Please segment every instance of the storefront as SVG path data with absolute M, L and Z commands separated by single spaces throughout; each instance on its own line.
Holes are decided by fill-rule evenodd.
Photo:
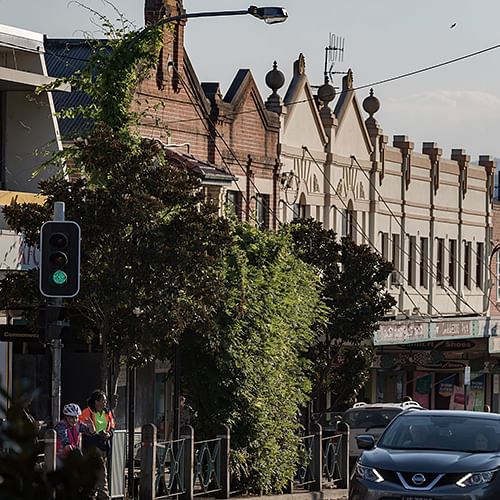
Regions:
M 437 322 L 395 322 L 382 324 L 374 338 L 377 354 L 372 370 L 371 393 L 373 401 L 385 402 L 400 401 L 404 395 L 408 395 L 425 407 L 433 409 L 463 409 L 467 397 L 467 409 L 481 411 L 485 404 L 492 405 L 494 411 L 499 407 L 498 394 L 500 367 L 500 338 L 492 349 L 490 336 L 496 335 L 497 321 L 489 318 L 480 319 L 444 320 Z M 465 385 L 465 369 L 470 366 L 470 383 Z M 491 351 L 495 346 L 498 350 L 498 355 Z

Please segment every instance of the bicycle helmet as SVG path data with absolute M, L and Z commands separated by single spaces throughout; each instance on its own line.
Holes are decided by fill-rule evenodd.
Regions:
M 63 415 L 68 416 L 77 417 L 81 415 L 81 410 L 78 404 L 70 403 L 70 404 L 66 404 L 63 409 Z

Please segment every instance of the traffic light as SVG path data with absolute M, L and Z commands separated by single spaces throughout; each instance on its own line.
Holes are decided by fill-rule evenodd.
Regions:
M 74 221 L 49 221 L 42 224 L 40 236 L 40 279 L 39 283 L 40 291 L 44 296 L 59 298 L 76 296 L 79 292 L 80 284 L 80 226 Z

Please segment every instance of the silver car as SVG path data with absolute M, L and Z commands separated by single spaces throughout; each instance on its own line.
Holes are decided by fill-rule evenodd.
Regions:
M 357 403 L 351 408 L 346 411 L 343 416 L 343 421 L 349 425 L 350 429 L 349 447 L 350 463 L 350 470 L 353 470 L 354 465 L 361 453 L 357 445 L 356 438 L 359 435 L 369 433 L 377 440 L 390 422 L 400 413 L 405 409 L 414 408 L 422 408 L 416 401 L 408 401 L 401 403 L 377 403 L 373 404 L 361 403 Z

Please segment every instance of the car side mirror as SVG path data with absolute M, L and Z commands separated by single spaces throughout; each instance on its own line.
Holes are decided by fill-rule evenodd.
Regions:
M 375 439 L 373 435 L 369 434 L 363 434 L 365 435 L 360 435 L 356 437 L 356 442 L 359 449 L 364 450 L 370 450 L 374 448 L 375 446 Z

